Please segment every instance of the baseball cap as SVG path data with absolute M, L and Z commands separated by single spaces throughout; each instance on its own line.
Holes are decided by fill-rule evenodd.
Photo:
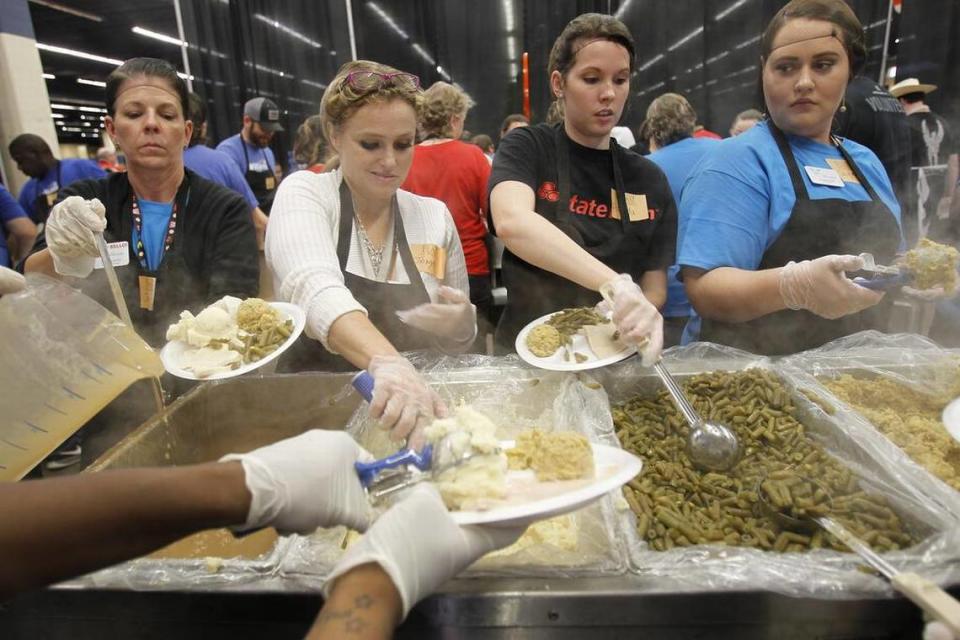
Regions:
M 283 131 L 284 129 L 279 122 L 280 118 L 280 111 L 277 105 L 270 99 L 263 97 L 257 97 L 245 102 L 243 114 L 250 117 L 254 121 L 260 124 L 262 128 L 268 131 Z

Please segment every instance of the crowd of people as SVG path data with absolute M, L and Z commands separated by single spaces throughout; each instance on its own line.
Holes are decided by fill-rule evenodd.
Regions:
M 261 248 L 278 298 L 298 305 L 307 314 L 306 333 L 279 364 L 286 371 L 367 369 L 376 381 L 369 413 L 398 439 L 419 447 L 424 424 L 449 410 L 403 352 L 486 352 L 489 333 L 496 354 L 512 352 L 517 333 L 530 322 L 557 309 L 596 305 L 604 297 L 621 339 L 638 347 L 644 367 L 656 364 L 664 347 L 700 339 L 764 354 L 794 353 L 866 328 L 883 329 L 895 293 L 862 288 L 847 275 L 862 268 L 861 251 L 888 264 L 917 237 L 904 224 L 921 216 L 907 190 L 909 172 L 892 167 L 948 165 L 941 186 L 931 192 L 926 217 L 949 229 L 951 207 L 956 211 L 957 149 L 948 124 L 923 103 L 933 86 L 910 78 L 887 90 L 856 83 L 867 54 L 863 26 L 842 0 L 793 0 L 778 12 L 760 38 L 763 111 L 744 110 L 732 121 L 727 140 L 702 128 L 688 99 L 670 92 L 653 99 L 636 136 L 616 130 L 628 100 L 638 47 L 626 25 L 609 15 L 583 14 L 569 23 L 553 44 L 547 68 L 553 103 L 546 123 L 513 113 L 504 120 L 496 143 L 486 134 L 461 140 L 472 101 L 459 87 L 441 81 L 424 90 L 416 76 L 374 61 L 351 61 L 328 83 L 318 111 L 297 130 L 294 157 L 303 169 L 282 177 L 269 144 L 281 125 L 276 103 L 260 96 L 245 103 L 241 132 L 207 148 L 204 106 L 167 62 L 144 58 L 128 60 L 111 74 L 106 85 L 106 132 L 125 159 L 125 171 L 117 171 L 116 159 L 57 160 L 40 137 L 23 133 L 8 151 L 30 180 L 16 200 L 0 190 L 6 241 L 0 259 L 23 272 L 70 278 L 92 296 L 103 295 L 102 272 L 92 272 L 98 237 L 128 245 L 130 264 L 116 269 L 136 329 L 151 345 L 162 346 L 165 328 L 185 309 L 197 310 L 226 294 L 248 298 L 258 293 Z M 361 452 L 341 436 L 312 432 L 304 438 L 194 469 L 130 472 L 129 482 L 154 483 L 173 493 L 208 473 L 240 491 L 231 504 L 209 504 L 185 491 L 178 509 L 158 514 L 156 535 L 36 576 L 10 572 L 5 594 L 152 549 L 192 529 L 229 524 L 248 529 L 270 524 L 296 532 L 345 522 L 362 529 L 368 524 L 351 466 Z M 326 612 L 337 606 L 339 589 L 351 597 L 377 589 L 385 628 L 394 626 L 418 599 L 483 553 L 510 542 L 519 532 L 456 526 L 431 492 L 423 489 L 380 518 L 334 571 Z M 869 137 L 896 130 L 886 124 L 872 129 L 854 91 L 880 116 L 898 115 L 908 126 L 914 152 L 895 159 Z M 290 503 L 263 511 L 259 497 L 278 476 L 303 469 L 291 482 Z M 498 316 L 492 305 L 492 236 L 504 246 L 501 274 L 508 300 Z M 11 509 L 51 497 L 39 482 L 0 493 Z M 124 481 L 105 475 L 86 483 L 126 504 Z M 42 552 L 43 537 L 22 543 L 10 561 Z M 99 532 L 79 509 L 80 504 L 71 512 L 75 530 Z M 5 270 L 0 281 L 9 293 L 23 286 L 23 280 Z M 342 619 L 321 613 L 318 628 Z

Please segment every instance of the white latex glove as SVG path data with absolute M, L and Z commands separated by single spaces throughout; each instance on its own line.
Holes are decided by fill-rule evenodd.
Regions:
M 442 337 L 457 343 L 473 342 L 477 334 L 476 307 L 470 303 L 468 295 L 457 289 L 443 285 L 437 291 L 442 302 L 422 304 L 407 310 L 397 311 L 397 315 L 402 322 L 436 336 Z
M 448 412 L 446 406 L 438 394 L 430 388 L 410 362 L 403 356 L 373 356 L 367 368 L 374 380 L 374 389 L 369 411 L 372 418 L 379 420 L 383 428 L 391 431 L 391 437 L 398 442 L 406 437 L 409 447 L 419 450 L 425 442 L 423 430 L 429 422 L 436 418 L 446 417 Z
M 372 460 L 372 456 L 344 432 L 315 429 L 244 454 L 231 454 L 221 458 L 221 462 L 237 460 L 243 464 L 246 485 L 252 496 L 247 521 L 236 530 L 243 531 L 271 525 L 282 533 L 292 532 L 306 534 L 320 527 L 343 525 L 363 532 L 371 520 L 371 509 L 365 492 L 353 466 L 358 459 Z
M 102 233 L 106 226 L 104 205 L 97 199 L 85 200 L 78 196 L 71 196 L 53 206 L 46 224 L 45 231 L 46 241 L 57 273 L 70 276 L 85 277 L 92 271 L 95 259 L 99 254 L 95 233 Z
M 23 275 L 13 270 L 6 267 L 0 267 L 0 295 L 15 293 L 24 289 L 27 284 Z
M 859 257 L 851 255 L 828 255 L 816 259 L 799 262 L 790 262 L 781 269 L 779 280 L 780 293 L 787 308 L 795 310 L 804 309 L 824 318 L 835 319 L 864 310 L 878 303 L 883 297 L 884 293 L 861 287 L 845 276 L 845 272 L 862 269 L 863 261 Z
M 378 563 L 390 577 L 401 596 L 404 618 L 418 601 L 427 596 L 485 554 L 513 543 L 524 531 L 526 527 L 460 526 L 451 518 L 434 485 L 422 483 L 380 517 L 363 537 L 347 550 L 333 570 L 322 590 L 327 598 L 336 579 L 353 568 L 373 562 Z
M 663 348 L 663 319 L 656 307 L 647 300 L 639 287 L 628 274 L 620 274 L 615 278 L 601 286 L 600 292 L 608 302 L 612 311 L 612 319 L 623 342 L 637 344 L 642 360 L 643 366 L 650 367 L 658 361 Z
M 956 640 L 954 635 L 944 623 L 937 621 L 927 622 L 924 628 L 922 638 L 924 640 Z

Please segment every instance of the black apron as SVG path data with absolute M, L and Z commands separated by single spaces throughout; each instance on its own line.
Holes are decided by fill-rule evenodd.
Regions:
M 276 191 L 276 177 L 265 152 L 261 148 L 261 152 L 267 165 L 267 171 L 255 171 L 250 169 L 250 164 L 246 141 L 241 136 L 240 141 L 244 156 L 245 164 L 245 170 L 244 177 L 257 199 L 259 207 L 267 216 L 270 212 Z
M 601 300 L 599 294 L 562 277 L 527 263 L 509 251 L 504 252 L 502 267 L 504 283 L 508 291 L 508 301 L 495 330 L 495 341 L 498 352 L 512 353 L 517 335 L 525 325 L 544 315 L 564 308 L 593 306 Z M 570 146 L 562 125 L 555 130 L 555 144 L 557 156 L 557 174 L 559 198 L 552 209 L 541 214 L 592 255 L 618 273 L 632 273 L 636 262 L 645 249 L 642 236 L 631 232 L 631 225 L 643 224 L 643 221 L 631 222 L 626 202 L 624 182 L 618 157 L 622 152 L 615 138 L 610 138 L 610 153 L 618 205 L 621 216 L 622 234 L 609 234 L 605 241 L 595 246 L 586 246 L 582 235 L 576 228 L 569 210 L 570 192 Z
M 429 348 L 432 341 L 430 334 L 405 324 L 397 317 L 396 312 L 414 307 L 431 301 L 415 263 L 404 229 L 402 219 L 395 195 L 393 200 L 394 242 L 410 283 L 406 284 L 381 282 L 349 273 L 347 267 L 355 215 L 352 198 L 346 180 L 342 180 L 339 191 L 340 213 L 337 254 L 345 285 L 357 301 L 366 308 L 369 320 L 390 342 L 400 352 Z M 342 357 L 326 350 L 319 341 L 302 334 L 296 343 L 281 358 L 277 370 L 283 372 L 314 371 L 345 371 L 357 368 Z
M 44 224 L 46 221 L 53 206 L 58 200 L 59 196 L 59 192 L 63 187 L 61 175 L 61 163 L 58 159 L 56 162 L 56 181 L 57 189 L 49 193 L 38 193 L 34 201 L 30 217 L 37 224 Z
M 770 129 L 788 169 L 796 198 L 789 220 L 777 239 L 764 253 L 758 270 L 782 267 L 790 261 L 810 260 L 830 254 L 846 254 L 873 253 L 878 264 L 892 264 L 900 241 L 900 232 L 893 214 L 881 200 L 846 150 L 837 142 L 840 153 L 870 197 L 869 201 L 849 201 L 837 198 L 810 200 L 799 168 L 785 135 L 771 122 Z M 826 319 L 805 310 L 782 310 L 744 323 L 730 323 L 702 318 L 701 340 L 732 346 L 762 355 L 784 355 L 818 347 L 830 341 L 862 330 L 879 328 L 888 317 L 892 302 L 888 296 L 879 304 L 869 309 L 837 319 Z

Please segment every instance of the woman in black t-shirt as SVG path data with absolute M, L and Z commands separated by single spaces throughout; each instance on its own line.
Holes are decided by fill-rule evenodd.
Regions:
M 490 183 L 492 215 L 495 231 L 507 247 L 502 266 L 509 299 L 496 333 L 498 349 L 510 349 L 521 328 L 538 317 L 563 308 L 596 304 L 599 290 L 613 298 L 613 318 L 623 339 L 638 343 L 648 340 L 641 352 L 645 366 L 655 363 L 662 347 L 662 319 L 657 310 L 666 300 L 666 269 L 674 260 L 676 233 L 676 208 L 665 176 L 653 163 L 617 145 L 610 135 L 626 104 L 634 62 L 633 38 L 620 20 L 602 14 L 583 14 L 569 23 L 552 47 L 549 64 L 551 88 L 564 107 L 564 122 L 520 128 L 503 139 L 495 157 Z

